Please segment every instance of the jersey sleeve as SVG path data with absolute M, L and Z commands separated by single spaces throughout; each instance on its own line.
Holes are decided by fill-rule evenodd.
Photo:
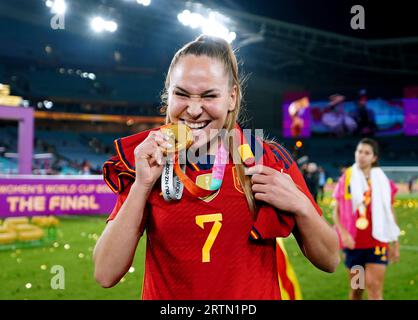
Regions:
M 144 137 L 139 135 L 136 135 L 115 140 L 115 147 L 117 154 L 105 162 L 103 166 L 103 176 L 104 180 L 111 190 L 117 195 L 117 199 L 113 209 L 106 221 L 107 222 L 114 220 L 118 215 L 123 204 L 126 200 L 133 182 L 135 181 L 135 172 L 133 152 L 135 147 L 142 141 Z M 141 234 L 143 233 L 147 219 L 149 209 L 147 205 L 144 210 L 144 215 L 143 222 L 140 228 Z
M 295 221 L 294 214 L 277 209 L 269 205 L 262 205 L 256 220 L 253 226 L 249 237 L 254 240 L 282 237 L 287 237 L 293 230 L 295 226 Z M 322 212 L 319 206 L 317 205 L 309 191 L 304 179 L 298 168 L 297 164 L 286 149 L 277 143 L 273 142 L 274 143 L 266 143 L 264 147 L 265 155 L 263 164 L 279 171 L 283 168 L 283 172 L 289 174 L 296 186 L 308 197 L 318 214 L 322 216 Z
M 112 211 L 106 221 L 107 222 L 114 220 L 119 211 L 127 197 L 129 193 L 130 187 L 128 187 L 119 194 L 118 195 L 115 205 Z

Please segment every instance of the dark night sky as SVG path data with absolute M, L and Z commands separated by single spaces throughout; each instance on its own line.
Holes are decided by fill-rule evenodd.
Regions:
M 213 1 L 213 2 L 231 9 L 236 9 L 292 23 L 361 38 L 389 38 L 411 36 L 418 36 L 418 21 L 415 1 L 398 0 L 396 1 L 383 1 L 375 0 L 371 1 L 357 0 L 284 0 L 268 1 L 264 0 L 250 1 L 244 1 L 229 0 L 225 1 Z M 365 10 L 365 20 L 366 26 L 365 30 L 352 30 L 350 26 L 350 21 L 353 14 L 350 13 L 351 6 L 361 4 Z

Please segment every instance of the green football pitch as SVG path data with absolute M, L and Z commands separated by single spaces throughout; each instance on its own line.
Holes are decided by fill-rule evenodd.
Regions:
M 132 268 L 121 280 L 119 284 L 109 289 L 103 289 L 96 283 L 93 277 L 92 251 L 97 240 L 105 225 L 105 216 L 91 216 L 87 217 L 67 216 L 61 218 L 56 241 L 45 247 L 0 251 L 0 299 L 140 299 L 144 262 L 145 244 L 144 237 L 140 242 Z M 385 279 L 385 288 L 384 295 L 385 299 L 418 299 L 418 196 L 403 195 L 398 197 L 395 206 L 398 222 L 402 231 L 400 239 L 401 256 L 399 262 L 388 267 Z M 347 272 L 341 262 L 335 274 L 328 274 L 317 270 L 301 253 L 294 239 L 290 237 L 284 241 L 287 251 L 300 283 L 303 299 L 346 299 L 348 290 Z M 54 264 L 64 267 L 65 277 L 64 289 L 51 289 L 51 280 L 55 274 L 50 272 Z M 330 199 L 326 198 L 321 204 L 326 218 L 331 219 Z

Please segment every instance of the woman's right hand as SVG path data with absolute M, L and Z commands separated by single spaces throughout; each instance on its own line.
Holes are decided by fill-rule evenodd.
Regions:
M 168 149 L 173 148 L 168 141 L 170 139 L 159 130 L 150 132 L 146 139 L 136 147 L 134 151 L 136 174 L 135 184 L 142 185 L 140 186 L 146 190 L 151 191 L 156 181 L 161 175 L 165 161 L 162 149 Z
M 355 242 L 352 236 L 348 232 L 344 232 L 341 234 L 341 238 L 343 245 L 343 247 L 350 249 L 354 249 L 355 247 Z

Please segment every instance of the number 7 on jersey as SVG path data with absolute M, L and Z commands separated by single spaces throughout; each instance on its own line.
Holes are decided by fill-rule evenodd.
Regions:
M 204 229 L 204 224 L 208 222 L 214 222 L 211 230 L 206 240 L 202 249 L 202 262 L 210 262 L 210 251 L 217 236 L 223 224 L 219 221 L 222 221 L 222 215 L 221 213 L 217 213 L 215 214 L 200 215 L 196 216 L 196 224 L 203 229 Z

